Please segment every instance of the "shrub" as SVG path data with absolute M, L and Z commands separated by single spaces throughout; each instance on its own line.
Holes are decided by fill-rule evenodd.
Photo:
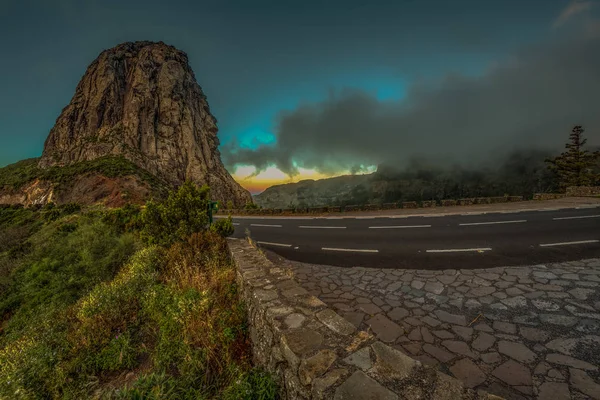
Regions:
M 64 215 L 67 215 L 72 214 L 78 212 L 81 210 L 81 205 L 77 203 L 68 203 L 64 204 L 59 207 Z
M 219 219 L 212 224 L 210 230 L 217 233 L 223 237 L 231 236 L 234 232 L 234 227 L 231 216 L 227 217 L 229 218 L 223 219 Z
M 115 228 L 118 233 L 132 232 L 140 228 L 140 219 L 141 207 L 131 204 L 126 204 L 124 207 L 112 209 L 105 211 L 102 217 L 102 221 Z
M 259 206 L 256 204 L 251 202 L 247 202 L 244 208 L 246 210 L 252 210 L 259 209 Z
M 141 215 L 141 236 L 147 243 L 167 246 L 177 241 L 182 241 L 192 234 L 206 229 L 209 223 L 207 212 L 209 204 L 209 189 L 206 185 L 201 188 L 190 182 L 186 182 L 176 191 L 171 192 L 165 202 L 159 203 L 152 201 L 147 202 L 146 206 Z

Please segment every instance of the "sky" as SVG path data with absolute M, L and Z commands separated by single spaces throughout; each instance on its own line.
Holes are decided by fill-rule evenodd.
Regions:
M 600 114 L 598 110 L 600 87 L 600 2 L 591 0 L 401 0 L 285 1 L 199 0 L 193 1 L 119 0 L 0 0 L 0 44 L 3 55 L 0 65 L 0 166 L 40 155 L 46 137 L 63 107 L 68 104 L 83 73 L 101 51 L 126 41 L 146 40 L 163 41 L 184 51 L 218 121 L 221 154 L 227 168 L 241 184 L 256 193 L 273 184 L 350 173 L 372 172 L 382 162 L 401 165 L 418 156 L 442 162 L 459 161 L 478 162 L 518 147 L 545 147 L 561 149 L 573 124 L 583 124 L 591 144 L 600 144 Z

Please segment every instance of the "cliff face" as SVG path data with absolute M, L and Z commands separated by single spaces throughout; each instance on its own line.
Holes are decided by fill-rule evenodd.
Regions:
M 80 82 L 69 105 L 63 109 L 47 139 L 39 166 L 45 168 L 92 160 L 106 155 L 121 155 L 153 174 L 174 185 L 178 185 L 187 180 L 210 186 L 213 199 L 223 202 L 231 201 L 238 207 L 252 200 L 250 194 L 234 181 L 221 162 L 218 144 L 216 120 L 211 114 L 206 98 L 196 80 L 185 53 L 163 43 L 136 42 L 122 44 L 104 52 L 90 65 Z

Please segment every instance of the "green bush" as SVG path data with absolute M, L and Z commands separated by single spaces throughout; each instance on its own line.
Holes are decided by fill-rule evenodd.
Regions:
M 176 191 L 170 192 L 167 200 L 161 203 L 150 201 L 146 203 L 146 207 L 141 214 L 141 236 L 147 243 L 167 246 L 177 241 L 183 241 L 193 233 L 205 230 L 208 226 L 209 221 L 207 213 L 209 202 L 209 189 L 206 185 L 201 188 L 190 182 L 186 182 Z
M 234 227 L 231 216 L 227 217 L 229 218 L 223 219 L 218 219 L 211 225 L 210 229 L 223 237 L 231 236 L 234 232 Z
M 109 225 L 114 227 L 118 233 L 132 232 L 140 228 L 140 219 L 141 207 L 127 203 L 124 207 L 106 210 L 103 215 L 102 220 Z
M 256 204 L 252 202 L 247 202 L 244 208 L 246 210 L 252 210 L 259 209 L 259 206 Z

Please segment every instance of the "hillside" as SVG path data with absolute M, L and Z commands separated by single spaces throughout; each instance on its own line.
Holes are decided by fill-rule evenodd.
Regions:
M 0 399 L 193 399 L 202 398 L 239 399 L 274 399 L 276 390 L 271 377 L 252 367 L 245 307 L 239 300 L 233 265 L 223 236 L 233 233 L 231 222 L 224 220 L 206 229 L 208 218 L 205 212 L 209 191 L 186 184 L 161 203 L 148 203 L 144 210 L 134 206 L 112 209 L 101 207 L 82 209 L 76 204 L 24 208 L 20 206 L 0 207 Z
M 167 182 L 151 174 L 123 157 L 115 156 L 109 156 L 72 164 L 62 167 L 40 168 L 38 158 L 24 160 L 0 169 L 0 204 L 21 204 L 27 206 L 52 202 L 60 205 L 69 203 L 90 204 L 101 203 L 110 207 L 120 207 L 127 203 L 142 204 L 148 198 L 162 198 L 170 186 Z
M 545 160 L 552 153 L 535 150 L 527 151 L 515 151 L 498 164 L 472 167 L 468 167 L 457 165 L 444 167 L 426 164 L 419 161 L 413 161 L 407 167 L 397 168 L 390 164 L 380 165 L 375 173 L 364 175 L 353 175 L 273 186 L 253 198 L 258 205 L 267 208 L 310 207 L 333 205 L 341 205 L 451 199 L 474 197 L 501 196 L 508 194 L 532 198 L 534 193 L 557 191 L 558 184 L 555 176 L 548 170 Z
M 278 185 L 267 188 L 264 192 L 254 196 L 255 203 L 262 207 L 269 208 L 307 207 L 321 205 L 325 205 L 342 203 L 351 199 L 356 195 L 356 191 L 359 186 L 368 183 L 370 175 L 346 175 L 327 179 L 317 180 L 305 180 L 295 183 Z

